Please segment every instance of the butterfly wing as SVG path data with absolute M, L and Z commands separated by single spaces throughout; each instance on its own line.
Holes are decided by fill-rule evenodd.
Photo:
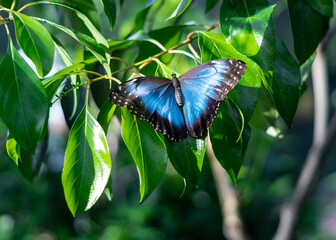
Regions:
M 110 101 L 120 106 L 126 106 L 131 113 L 141 119 L 147 120 L 158 130 L 167 136 L 172 140 L 178 141 L 187 136 L 187 129 L 183 118 L 182 113 L 175 100 L 174 89 L 172 82 L 168 79 L 159 77 L 140 77 L 125 82 L 116 87 L 110 94 Z
M 181 75 L 179 79 L 183 96 L 183 111 L 187 128 L 190 135 L 197 138 L 201 137 L 211 124 L 216 116 L 220 101 L 224 100 L 226 94 L 237 85 L 238 81 L 246 71 L 246 64 L 240 60 L 232 59 L 225 59 L 221 60 L 214 60 L 202 64 Z

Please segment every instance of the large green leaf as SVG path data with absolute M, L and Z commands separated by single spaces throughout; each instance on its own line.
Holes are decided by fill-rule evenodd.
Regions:
M 52 37 L 44 26 L 40 23 L 34 19 L 21 13 L 13 11 L 13 16 L 15 28 L 16 36 L 20 45 L 22 49 L 25 53 L 34 63 L 36 67 L 38 74 L 42 77 L 49 73 L 53 64 L 54 54 L 54 49 L 55 49 Z
M 94 119 L 87 106 L 85 106 L 71 128 L 65 154 L 65 158 L 62 176 L 62 181 L 65 197 L 69 208 L 74 216 L 91 208 L 98 199 L 104 190 L 111 172 L 111 160 L 105 134 L 98 122 Z
M 264 77 L 260 68 L 256 63 L 238 52 L 227 42 L 222 34 L 203 32 L 199 32 L 199 47 L 201 51 L 202 57 L 202 63 L 214 59 L 221 59 L 232 58 L 241 60 L 245 62 L 247 66 L 246 73 L 242 77 L 237 86 L 229 93 L 229 97 L 236 103 L 243 113 L 245 118 L 245 121 L 248 122 L 252 115 L 256 104 L 258 99 L 261 81 Z
M 292 30 L 293 34 L 294 46 L 294 50 L 297 57 L 301 64 L 307 60 L 313 53 L 321 40 L 324 36 L 328 28 L 328 24 L 329 18 L 312 8 L 310 4 L 308 4 L 306 0 L 288 0 L 288 7 Z
M 197 139 L 189 136 L 187 138 L 183 139 L 179 142 L 170 141 L 167 137 L 165 141 L 166 144 L 168 155 L 170 161 L 179 174 L 186 180 L 186 182 L 196 187 L 198 183 L 198 178 L 200 173 L 202 169 L 204 157 L 206 151 L 207 143 L 207 139 L 206 134 L 201 138 Z
M 269 5 L 268 1 L 263 0 L 249 1 L 244 0 L 242 1 L 223 1 L 220 12 L 220 17 L 221 29 L 227 40 L 231 44 L 240 52 L 248 56 L 252 56 L 257 54 L 262 44 L 265 32 L 267 28 L 274 6 Z
M 37 144 L 41 139 L 42 133 L 48 114 L 48 103 L 46 93 L 39 78 L 35 73 L 19 54 L 10 39 L 7 53 L 0 66 L 0 116 L 8 127 L 13 137 L 14 137 L 21 147 L 30 152 L 35 152 Z
M 217 116 L 214 120 L 213 125 L 209 127 L 210 133 L 210 138 L 215 156 L 222 166 L 226 170 L 230 177 L 233 183 L 236 184 L 236 180 L 240 169 L 244 159 L 245 153 L 247 148 L 247 144 L 250 136 L 250 129 L 248 124 L 244 129 L 240 137 L 242 125 L 241 117 L 237 108 L 230 102 L 225 100 L 221 102 L 220 108 L 218 109 Z
M 134 116 L 124 107 L 122 110 L 122 136 L 127 147 L 128 148 L 137 167 L 140 183 L 140 196 L 141 194 L 140 202 L 145 201 L 158 185 L 165 173 L 167 162 L 167 155 L 164 144 L 150 124 L 145 121 L 138 119 Z
M 276 108 L 288 127 L 291 127 L 293 122 L 294 116 L 296 112 L 300 96 L 301 82 L 300 65 L 296 61 L 291 55 L 282 40 L 277 36 L 276 48 L 277 47 L 275 63 L 273 79 L 272 84 L 273 95 Z

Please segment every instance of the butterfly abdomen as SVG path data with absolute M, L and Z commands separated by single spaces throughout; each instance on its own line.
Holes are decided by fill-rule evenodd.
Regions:
M 179 80 L 177 79 L 175 74 L 172 74 L 172 82 L 173 82 L 175 98 L 178 105 L 178 106 L 182 107 L 183 105 L 183 98 L 182 94 L 181 87 Z

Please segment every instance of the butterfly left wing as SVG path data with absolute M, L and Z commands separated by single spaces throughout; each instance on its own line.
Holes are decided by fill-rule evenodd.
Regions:
M 246 71 L 246 64 L 240 60 L 232 59 L 224 59 L 220 60 L 215 60 L 204 63 L 193 68 L 179 77 L 183 99 L 183 111 L 187 128 L 190 135 L 197 138 L 201 137 L 211 124 L 216 116 L 220 101 L 224 100 L 226 94 L 237 85 L 238 81 Z
M 155 129 L 160 131 L 170 139 L 178 141 L 187 136 L 187 129 L 183 118 L 182 113 L 175 100 L 174 89 L 172 82 L 168 79 L 159 77 L 140 77 L 125 82 L 116 87 L 110 94 L 110 101 L 120 106 L 125 107 L 134 115 L 141 119 L 149 121 L 153 125 Z

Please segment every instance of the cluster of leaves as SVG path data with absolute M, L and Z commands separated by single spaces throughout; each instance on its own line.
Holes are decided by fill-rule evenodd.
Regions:
M 13 159 L 28 179 L 33 179 L 41 164 L 41 146 L 45 146 L 48 130 L 49 107 L 59 98 L 58 93 L 63 87 L 62 83 L 68 80 L 71 84 L 70 90 L 63 90 L 62 97 L 72 92 L 72 108 L 68 117 L 71 128 L 66 149 L 62 180 L 66 200 L 73 216 L 91 208 L 103 192 L 111 173 L 111 160 L 106 137 L 109 124 L 114 113 L 118 113 L 122 123 L 122 137 L 133 158 L 139 172 L 141 203 L 147 198 L 159 184 L 165 172 L 168 159 L 188 184 L 197 185 L 198 177 L 201 171 L 208 141 L 208 135 L 198 139 L 189 137 L 179 142 L 172 142 L 157 132 L 147 122 L 137 119 L 126 110 L 116 111 L 117 107 L 108 101 L 109 88 L 117 82 L 129 79 L 128 69 L 140 66 L 138 70 L 143 74 L 169 77 L 173 71 L 168 67 L 178 53 L 200 62 L 205 62 L 215 59 L 235 58 L 244 61 L 247 65 L 247 71 L 236 87 L 221 104 L 213 124 L 209 129 L 209 136 L 215 156 L 235 183 L 244 158 L 251 132 L 250 124 L 266 130 L 274 125 L 279 113 L 288 127 L 291 127 L 303 86 L 303 77 L 309 71 L 316 47 L 323 37 L 328 27 L 328 21 L 332 14 L 332 0 L 319 1 L 287 0 L 293 34 L 295 55 L 298 61 L 290 54 L 286 46 L 276 33 L 272 15 L 275 5 L 270 5 L 266 0 L 250 1 L 222 1 L 219 14 L 220 33 L 211 33 L 217 24 L 200 31 L 200 23 L 184 24 L 176 24 L 180 17 L 187 13 L 191 0 L 181 0 L 174 11 L 166 20 L 170 25 L 153 30 L 145 30 L 149 11 L 161 3 L 154 1 L 148 1 L 147 6 L 136 14 L 134 27 L 131 33 L 115 40 L 107 39 L 102 35 L 90 17 L 90 11 L 95 8 L 92 1 L 73 1 L 69 4 L 65 2 L 42 1 L 30 3 L 17 10 L 16 4 L 0 6 L 0 11 L 8 14 L 8 17 L 0 18 L 0 25 L 8 31 L 8 50 L 0 65 L 0 117 L 8 128 L 9 134 L 6 146 L 8 155 Z M 50 5 L 67 11 L 72 20 L 79 24 L 76 29 L 45 19 L 21 13 L 24 9 L 41 5 Z M 45 25 L 65 34 L 76 40 L 85 50 L 84 58 L 75 62 L 61 42 Z M 124 1 L 101 0 L 100 3 L 110 24 L 110 31 L 116 27 L 117 12 L 124 7 Z M 10 36 L 10 31 L 6 25 L 13 21 L 16 40 L 23 52 L 34 64 L 36 72 L 18 52 Z M 46 78 L 53 65 L 55 49 L 61 57 L 66 67 Z M 122 68 L 120 64 L 125 53 L 137 49 L 137 57 L 130 59 L 127 66 Z M 91 113 L 89 105 L 90 90 L 100 111 L 97 118 Z M 189 43 L 198 38 L 198 52 L 190 44 L 190 51 L 174 50 Z M 80 86 L 87 86 L 85 100 L 82 107 L 78 102 Z M 206 13 L 215 7 L 219 0 L 206 0 Z M 112 84 L 105 84 L 106 89 L 93 88 L 95 84 L 111 78 Z M 98 63 L 102 66 L 103 74 L 99 73 L 91 66 Z M 303 28 L 304 22 L 311 22 L 309 28 Z M 197 29 L 191 38 L 191 29 Z M 188 34 L 187 40 L 181 38 Z M 119 69 L 112 73 L 111 69 Z

